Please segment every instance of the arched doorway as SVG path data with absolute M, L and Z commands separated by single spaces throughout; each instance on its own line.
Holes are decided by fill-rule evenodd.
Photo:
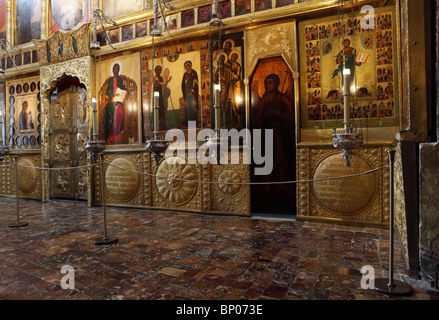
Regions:
M 262 129 L 262 148 L 261 155 L 265 155 L 265 159 L 271 155 L 273 166 L 270 174 L 256 176 L 255 171 L 256 164 L 252 164 L 251 177 L 251 182 L 263 182 L 269 184 L 251 185 L 251 207 L 252 213 L 282 214 L 295 215 L 296 211 L 296 185 L 292 183 L 288 184 L 274 184 L 274 182 L 292 181 L 296 180 L 295 110 L 294 95 L 294 80 L 290 69 L 281 56 L 260 59 L 250 80 L 250 125 L 253 133 L 255 129 Z M 265 148 L 265 130 L 273 130 L 273 141 L 267 141 L 272 147 L 274 153 L 270 154 L 270 148 Z M 258 147 L 253 142 L 253 148 Z
M 68 168 L 81 166 L 85 166 L 87 162 L 86 150 L 84 149 L 87 133 L 86 125 L 87 113 L 86 103 L 87 97 L 87 91 L 85 86 L 76 77 L 64 76 L 47 92 L 49 103 L 49 168 Z M 80 169 L 51 170 L 49 175 L 50 183 L 50 198 L 78 199 L 87 200 L 87 168 L 78 168 Z

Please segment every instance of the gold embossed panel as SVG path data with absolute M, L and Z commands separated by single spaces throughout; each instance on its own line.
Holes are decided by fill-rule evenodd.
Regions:
M 131 200 L 136 194 L 138 190 L 140 180 L 138 174 L 133 172 L 136 169 L 133 163 L 125 158 L 114 158 L 110 163 L 106 171 L 105 177 L 106 187 L 106 191 L 109 197 L 119 202 L 127 202 Z
M 31 160 L 26 158 L 23 158 L 18 161 L 19 166 L 18 169 L 18 186 L 19 192 L 25 195 L 28 195 L 33 192 L 37 184 L 37 176 L 38 174 L 36 169 L 34 169 L 35 165 Z
M 143 180 L 142 176 L 143 168 L 142 155 L 139 153 L 130 153 L 118 154 L 105 154 L 104 158 L 105 186 L 105 200 L 107 204 L 121 205 L 140 206 L 144 206 L 143 187 Z M 97 197 L 99 203 L 100 201 L 100 181 L 98 178 L 96 182 L 97 188 Z
M 339 151 L 331 147 L 300 147 L 297 155 L 298 169 L 298 180 L 325 179 L 321 181 L 299 183 L 297 188 L 298 194 L 298 207 L 297 220 L 314 220 L 366 226 L 387 226 L 388 222 L 389 203 L 388 182 L 388 169 L 384 168 L 388 163 L 386 152 L 386 147 L 363 147 L 355 150 L 351 167 L 345 167 L 345 162 Z M 359 174 L 359 176 L 340 179 L 329 179 Z M 362 175 L 366 172 L 373 169 L 380 169 L 373 173 Z
M 322 206 L 336 214 L 345 215 L 354 214 L 368 206 L 371 202 L 377 190 L 377 177 L 375 173 L 366 175 L 343 179 L 318 181 L 313 183 L 313 190 L 317 199 Z M 345 160 L 338 153 L 325 158 L 318 164 L 313 177 L 315 180 L 345 176 L 362 173 L 372 169 L 368 163 L 363 159 L 354 155 L 351 160 L 351 167 L 344 166 Z
M 183 159 L 175 157 L 167 159 L 161 162 L 156 173 L 156 186 L 158 192 L 163 199 L 173 205 L 183 205 L 189 202 L 194 196 L 197 189 L 197 181 L 198 179 L 196 170 L 192 165 L 185 163 Z
M 250 182 L 250 165 L 242 164 L 229 164 L 227 165 L 210 165 L 211 173 L 211 181 L 216 182 L 216 183 L 210 185 L 211 191 L 210 199 L 211 203 L 211 210 L 214 212 L 229 213 L 250 216 L 250 186 L 245 184 Z M 240 156 L 242 163 L 242 152 Z
M 42 179 L 41 172 L 38 168 L 40 167 L 41 160 L 41 156 L 37 154 L 31 154 L 23 156 L 23 155 L 18 156 L 18 186 L 19 196 L 22 197 L 32 199 L 42 199 Z M 15 165 L 10 168 L 11 179 L 9 180 L 12 186 L 12 194 L 16 195 L 15 194 Z M 11 164 L 15 163 L 14 159 L 11 156 L 10 159 Z

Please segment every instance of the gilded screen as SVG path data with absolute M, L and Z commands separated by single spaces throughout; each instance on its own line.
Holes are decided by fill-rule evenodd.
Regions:
M 334 126 L 343 122 L 343 68 L 350 69 L 351 97 L 350 115 L 352 119 L 360 120 L 372 126 L 391 125 L 398 125 L 398 101 L 396 92 L 397 84 L 395 50 L 395 17 L 391 10 L 375 11 L 374 24 L 364 22 L 364 15 L 345 15 L 341 18 L 333 17 L 301 23 L 300 27 L 301 91 L 301 111 L 302 127 L 307 128 L 319 127 L 324 122 L 323 126 Z

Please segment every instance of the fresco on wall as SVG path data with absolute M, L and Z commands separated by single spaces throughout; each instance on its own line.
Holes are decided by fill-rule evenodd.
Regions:
M 221 82 L 222 126 L 229 128 L 242 128 L 245 123 L 243 96 L 244 92 L 242 73 L 243 58 L 242 53 L 242 33 L 223 36 L 222 43 L 219 47 L 216 41 L 212 46 L 212 62 L 210 51 L 210 42 L 208 38 L 169 45 L 155 50 L 155 57 L 152 61 L 152 48 L 141 52 L 142 70 L 142 87 L 144 131 L 144 140 L 155 129 L 150 126 L 153 122 L 152 113 L 152 91 L 159 91 L 159 106 L 160 112 L 159 121 L 160 131 L 176 128 L 187 129 L 189 120 L 196 122 L 198 128 L 210 128 L 214 122 L 213 101 L 213 84 Z
M 374 124 L 373 119 L 378 124 L 397 124 L 398 105 L 395 90 L 397 86 L 395 74 L 396 69 L 393 52 L 394 44 L 394 18 L 391 12 L 383 11 L 375 14 L 375 29 L 363 29 L 361 23 L 362 16 L 344 16 L 344 26 L 336 18 L 327 18 L 323 20 L 300 24 L 301 35 L 301 78 L 302 124 L 306 127 L 313 127 L 316 121 L 331 121 L 335 123 L 343 120 L 343 98 L 341 93 L 343 86 L 343 68 L 350 69 L 351 91 L 351 107 L 350 113 L 351 119 L 371 119 L 370 124 Z
M 59 30 L 66 31 L 70 31 L 76 29 L 84 23 L 90 22 L 91 12 L 90 0 L 50 0 L 51 15 L 50 34 L 51 36 L 55 31 Z
M 98 106 L 99 104 L 99 138 L 105 140 L 107 144 L 135 144 L 139 143 L 139 138 L 140 96 L 139 85 L 140 81 L 139 58 L 139 54 L 134 54 L 122 57 L 101 62 L 100 71 L 100 78 L 102 82 L 98 89 L 99 95 Z
M 33 39 L 39 39 L 41 30 L 41 4 L 40 0 L 16 0 L 16 13 L 15 44 L 19 45 L 30 42 Z

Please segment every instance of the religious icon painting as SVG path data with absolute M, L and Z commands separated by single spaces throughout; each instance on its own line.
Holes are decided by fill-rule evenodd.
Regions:
M 289 5 L 294 3 L 294 0 L 276 0 L 276 7 L 280 7 Z
M 129 25 L 122 27 L 122 41 L 125 41 L 133 39 L 133 25 Z
M 25 52 L 23 54 L 23 65 L 26 65 L 31 63 L 31 52 L 29 51 Z
M 7 28 L 6 17 L 6 0 L 1 0 L 0 3 L 0 39 L 6 39 Z
M 181 13 L 181 28 L 186 27 L 194 25 L 195 17 L 194 10 L 186 10 Z
M 211 19 L 212 10 L 212 6 L 210 5 L 206 6 L 204 6 L 199 8 L 198 11 L 198 23 L 205 23 L 210 21 Z
M 50 34 L 52 35 L 55 31 L 59 30 L 64 31 L 71 31 L 77 29 L 85 23 L 91 22 L 91 0 L 50 0 Z
M 240 15 L 247 14 L 251 12 L 251 0 L 236 0 L 235 3 L 235 15 Z
M 137 12 L 144 10 L 144 0 L 125 0 L 121 1 L 109 0 L 102 0 L 102 6 L 104 14 L 112 19 L 120 17 Z
M 99 132 L 99 138 L 111 145 L 131 145 L 138 144 L 140 140 L 140 119 L 141 83 L 140 70 L 139 66 L 140 60 L 140 53 L 136 53 L 129 55 L 101 62 L 100 73 L 100 78 L 102 82 L 97 89 L 98 94 Z
M 109 38 L 111 43 L 114 44 L 119 42 L 119 29 L 112 29 L 114 30 L 110 30 L 108 33 Z
M 136 38 L 141 37 L 143 37 L 147 35 L 148 23 L 148 21 L 144 21 L 136 23 L 136 27 L 135 30 L 136 34 Z
M 170 15 L 166 17 L 166 26 L 168 30 L 173 30 L 177 28 L 177 15 Z
M 343 119 L 343 107 L 340 102 L 345 81 L 343 74 L 344 70 L 349 70 L 349 88 L 355 99 L 351 108 L 351 119 L 376 119 L 368 122 L 368 126 L 393 126 L 398 124 L 398 96 L 393 92 L 398 85 L 394 72 L 398 69 L 392 56 L 394 45 L 392 16 L 385 7 L 375 11 L 376 29 L 363 29 L 361 23 L 362 15 L 346 15 L 341 18 L 336 16 L 306 21 L 299 24 L 301 68 L 301 105 L 305 107 L 301 112 L 303 128 L 310 128 L 320 125 L 315 121 L 328 121 L 327 126 L 336 126 L 338 120 Z
M 269 9 L 273 8 L 272 7 L 272 1 L 270 0 L 255 0 L 255 11 L 261 11 Z
M 15 125 L 18 130 L 18 134 L 26 134 L 30 133 L 32 134 L 36 134 L 36 130 L 38 125 L 38 117 L 39 113 L 37 109 L 38 102 L 35 95 L 23 95 L 21 96 L 17 96 L 16 100 L 17 116 L 17 123 Z
M 223 19 L 231 17 L 231 2 L 229 1 L 223 1 L 219 3 L 219 12 L 221 16 L 222 20 Z
M 24 44 L 29 42 L 33 39 L 39 39 L 41 35 L 41 0 L 16 0 L 16 15 L 15 38 L 15 44 L 18 45 Z

